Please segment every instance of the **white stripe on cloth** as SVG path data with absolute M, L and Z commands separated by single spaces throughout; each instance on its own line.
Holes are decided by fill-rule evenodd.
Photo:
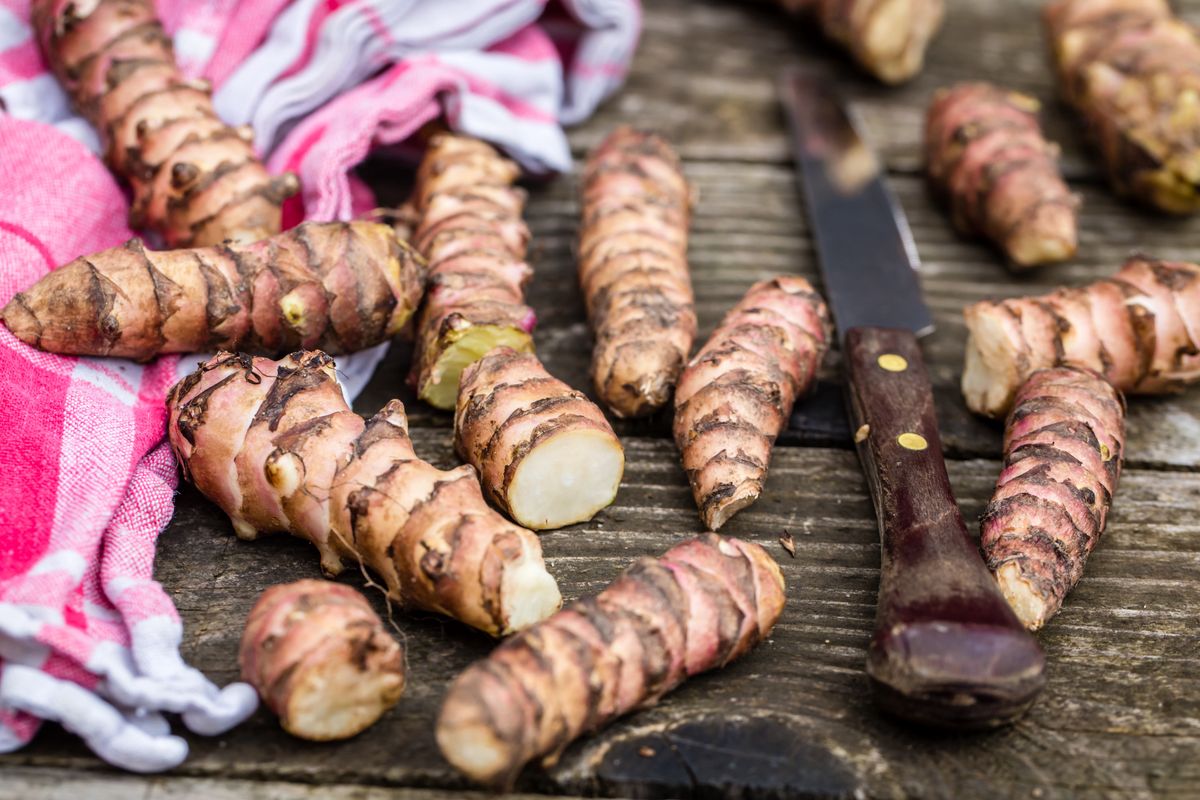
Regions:
M 32 27 L 24 20 L 15 15 L 10 9 L 0 4 L 0 52 L 25 43 L 33 37 Z
M 563 125 L 574 125 L 586 119 L 605 98 L 617 89 L 624 80 L 637 42 L 640 25 L 640 9 L 634 0 L 563 0 L 571 13 L 593 30 L 581 38 L 572 65 L 568 70 L 564 102 L 559 116 Z
M 6 113 L 18 118 L 38 121 L 53 125 L 60 130 L 83 144 L 94 153 L 99 153 L 101 149 L 100 139 L 94 128 L 82 118 L 74 114 L 69 98 L 55 77 L 48 73 L 42 73 L 30 79 L 12 82 L 0 87 L 0 97 Z
M 136 772 L 157 772 L 177 766 L 187 757 L 188 745 L 184 739 L 170 734 L 166 725 L 137 712 L 123 712 L 94 693 L 72 682 L 56 678 L 38 669 L 7 661 L 0 668 L 0 705 L 31 714 L 41 719 L 59 722 L 64 728 L 81 737 L 92 750 L 111 764 Z M 0 747 L 8 745 L 20 748 L 24 741 L 12 741 L 12 737 L 0 736 Z
M 269 87 L 288 66 L 296 62 L 305 50 L 306 38 L 305 34 L 313 11 L 323 0 L 295 0 L 281 13 L 273 24 L 267 40 L 249 56 L 213 96 L 214 106 L 220 117 L 231 125 L 248 124 Z M 261 147 L 262 133 L 258 132 Z
M 335 358 L 336 370 L 343 394 L 347 403 L 352 405 L 354 401 L 370 381 L 376 368 L 389 351 L 390 342 L 385 342 L 350 355 L 339 356 Z M 210 353 L 184 357 L 180 359 L 177 368 L 177 380 L 182 380 L 193 372 L 199 364 L 211 359 L 215 355 Z M 368 413 L 373 413 L 378 409 L 363 409 Z
M 514 68 L 495 73 L 496 62 L 484 60 L 501 54 L 484 52 L 532 24 L 544 10 L 545 0 L 458 0 L 452 5 L 432 0 L 374 3 L 363 0 L 343 6 L 324 20 L 316 36 L 309 28 L 308 0 L 301 1 L 279 17 L 266 41 L 232 76 L 216 94 L 217 111 L 234 123 L 252 123 L 261 146 L 269 150 L 303 118 L 342 92 L 355 86 L 387 64 L 433 53 L 446 62 L 461 57 L 471 60 L 462 66 L 479 80 L 530 103 L 538 94 L 554 94 L 549 116 L 567 125 L 583 120 L 622 80 L 638 36 L 640 14 L 635 0 L 567 0 L 566 6 L 585 26 L 574 60 L 576 66 L 564 76 L 558 61 L 544 63 L 512 57 Z M 571 162 L 558 152 L 538 150 L 536 143 L 512 151 L 525 167 L 538 172 L 569 170 Z M 515 121 L 492 113 L 476 117 L 504 123 L 463 131 L 500 142 L 496 134 Z M 312 50 L 306 62 L 295 70 L 296 60 L 311 41 Z M 386 26 L 389 39 L 379 36 L 379 26 Z M 538 140 L 551 143 L 555 138 L 542 133 Z M 541 71 L 552 66 L 555 71 L 547 76 Z

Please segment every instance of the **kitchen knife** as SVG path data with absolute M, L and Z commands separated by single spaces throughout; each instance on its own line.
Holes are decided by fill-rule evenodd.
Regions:
M 958 729 L 985 728 L 1009 722 L 1027 710 L 1044 684 L 1044 657 L 1035 639 L 1020 624 L 985 566 L 954 499 L 943 458 L 930 385 L 917 339 L 934 328 L 917 279 L 918 258 L 903 213 L 887 188 L 879 163 L 856 129 L 844 104 L 821 78 L 793 70 L 783 76 L 782 97 L 790 119 L 799 178 L 816 244 L 825 287 L 841 341 L 848 382 L 847 395 L 851 428 L 872 495 L 881 537 L 881 571 L 876 624 L 866 667 L 877 700 L 888 711 L 915 722 Z

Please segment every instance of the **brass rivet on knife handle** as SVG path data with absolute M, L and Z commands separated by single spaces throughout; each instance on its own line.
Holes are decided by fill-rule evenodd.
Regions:
M 878 357 L 877 361 L 878 365 L 883 369 L 890 372 L 902 372 L 906 370 L 908 366 L 907 360 L 902 356 L 892 353 L 886 353 Z
M 928 443 L 926 439 L 917 433 L 905 432 L 900 435 L 897 439 L 898 443 L 903 447 L 909 450 L 920 451 L 927 449 Z

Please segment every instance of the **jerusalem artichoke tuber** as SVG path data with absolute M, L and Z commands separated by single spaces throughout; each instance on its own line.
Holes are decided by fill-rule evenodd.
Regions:
M 982 234 L 997 243 L 1016 267 L 1021 268 L 1065 260 L 1075 253 L 1077 245 L 1077 201 L 1065 184 L 1057 167 L 1058 148 L 1044 140 L 1037 118 L 1038 103 L 1034 98 L 981 83 L 963 83 L 937 93 L 928 113 L 925 144 L 928 173 L 935 191 L 949 204 L 955 228 L 966 234 Z
M 494 349 L 462 372 L 455 423 L 455 442 L 458 453 L 479 471 L 485 495 L 519 524 L 534 529 L 556 528 L 588 520 L 614 500 L 624 468 L 624 451 L 601 410 L 586 397 L 550 375 L 535 356 L 503 347 Z
M 338 574 L 344 557 L 363 564 L 382 577 L 391 599 L 448 615 L 493 635 L 504 635 L 544 618 L 561 605 L 556 582 L 545 570 L 539 541 L 533 533 L 509 523 L 485 504 L 473 468 L 467 465 L 445 473 L 415 456 L 402 404 L 394 400 L 366 423 L 349 409 L 336 378 L 333 361 L 322 352 L 295 353 L 277 362 L 221 352 L 174 387 L 168 397 L 168 437 L 186 478 L 228 514 L 239 537 L 251 540 L 263 532 L 286 531 L 312 542 L 320 552 L 324 572 Z
M 944 14 L 944 0 L 778 0 L 789 11 L 811 14 L 817 19 L 825 35 L 847 49 L 863 67 L 885 83 L 896 84 L 909 80 L 921 70 L 928 45 L 940 28 Z
M 968 406 L 977 413 L 999 418 L 1009 410 L 1018 387 L 1032 374 L 1041 369 L 1067 364 L 1089 368 L 1103 375 L 1120 391 L 1139 394 L 1158 394 L 1176 390 L 1200 378 L 1200 265 L 1183 262 L 1158 261 L 1139 256 L 1130 259 L 1115 276 L 1080 288 L 1063 288 L 1044 296 L 980 302 L 964 309 L 968 333 L 962 390 Z
M 806 280 L 796 277 L 782 276 L 755 284 L 727 316 L 680 377 L 675 398 L 674 432 L 703 522 L 712 530 L 718 530 L 733 514 L 754 502 L 762 491 L 774 439 L 787 425 L 794 401 L 809 390 L 828 345 L 829 321 L 825 305 Z
M 686 255 L 691 197 L 677 156 L 661 137 L 620 126 L 591 154 L 584 172 L 582 226 L 579 248 L 579 276 L 596 342 L 591 361 L 596 394 L 617 417 L 637 417 L 653 413 L 665 405 L 690 352 L 696 332 L 694 302 Z
M 239 657 L 243 678 L 258 689 L 265 703 L 279 716 L 282 727 L 294 736 L 315 741 L 326 741 L 349 738 L 370 726 L 399 700 L 405 688 L 405 662 L 403 648 L 385 631 L 381 621 L 361 594 L 346 586 L 319 580 L 303 580 L 266 589 L 252 608 L 242 636 Z
M 535 314 L 524 302 L 523 289 L 532 272 L 524 261 L 529 232 L 521 218 L 526 194 L 512 185 L 520 173 L 516 165 L 479 140 L 445 134 L 433 137 L 419 169 L 411 209 L 417 221 L 413 244 L 429 261 L 430 285 L 419 319 L 412 373 L 420 398 L 440 409 L 454 409 L 462 370 L 496 346 L 507 346 L 521 352 L 531 352 Z
M 1044 20 L 1056 64 L 1061 92 L 1085 122 L 1115 190 L 1166 212 L 1182 214 L 1200 211 L 1200 39 L 1193 28 L 1174 16 L 1166 0 L 1055 0 L 1044 8 Z
M 511 783 L 526 763 L 539 756 L 550 765 L 573 739 L 637 708 L 651 705 L 691 676 L 726 664 L 745 653 L 770 633 L 785 604 L 784 583 L 777 563 L 757 544 L 707 534 L 678 544 L 658 559 L 641 558 L 598 595 L 578 602 L 498 646 L 489 657 L 468 668 L 453 682 L 440 712 L 435 735 L 442 753 L 453 765 L 477 782 L 501 786 Z
M 47 274 L 27 292 L 19 293 L 0 312 L 0 317 L 16 336 L 31 345 L 54 353 L 114 356 L 145 360 L 164 353 L 191 353 L 214 349 L 239 349 L 275 355 L 299 348 L 320 347 L 334 353 L 351 352 L 377 344 L 398 333 L 414 313 L 424 287 L 424 263 L 387 225 L 362 221 L 349 223 L 305 223 L 285 233 L 250 244 L 170 251 L 148 251 L 137 238 L 116 248 L 73 261 Z
M 210 85 L 205 81 L 184 79 L 176 67 L 172 44 L 156 15 L 151 0 L 33 0 L 32 19 L 46 57 L 78 108 L 100 132 L 111 169 L 128 180 L 134 194 L 129 223 L 134 227 L 158 230 L 170 247 L 200 247 L 229 241 L 250 242 L 279 233 L 282 202 L 299 188 L 294 174 L 271 177 L 255 156 L 250 127 L 230 128 L 218 118 L 212 106 Z
M 982 518 L 981 545 L 989 567 L 995 574 L 1003 593 L 1025 626 L 1036 631 L 1061 608 L 1064 597 L 1079 581 L 1087 558 L 1102 534 L 1121 469 L 1124 439 L 1124 405 L 1120 394 L 1101 376 L 1089 370 L 1063 367 L 1035 372 L 1020 388 L 1006 428 L 1004 468 L 992 499 Z

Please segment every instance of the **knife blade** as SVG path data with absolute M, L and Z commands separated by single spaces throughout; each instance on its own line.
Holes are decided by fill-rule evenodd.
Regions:
M 847 401 L 855 442 L 872 496 L 881 538 L 881 571 L 875 630 L 868 649 L 867 672 L 877 701 L 886 711 L 918 723 L 954 729 L 990 728 L 1014 720 L 1030 706 L 1045 683 L 1044 655 L 1003 598 L 961 516 L 947 476 L 929 381 L 917 337 L 933 330 L 933 319 L 923 300 L 916 272 L 919 261 L 903 212 L 885 183 L 884 172 L 838 95 L 821 78 L 792 69 L 781 80 L 781 96 L 792 126 L 795 161 L 826 289 L 841 340 L 847 375 Z
M 862 326 L 909 329 L 920 337 L 934 330 L 933 318 L 924 302 L 916 274 L 920 261 L 904 213 L 883 180 L 878 160 L 860 135 L 848 109 L 824 81 L 803 72 L 790 72 L 785 78 L 785 96 L 796 100 L 787 104 L 795 136 L 794 154 L 802 176 L 801 186 L 818 251 L 824 283 L 839 332 Z

